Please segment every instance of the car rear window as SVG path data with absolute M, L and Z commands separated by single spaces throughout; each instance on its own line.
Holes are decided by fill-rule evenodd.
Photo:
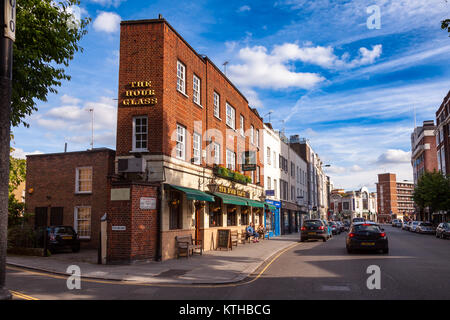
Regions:
M 74 233 L 73 229 L 70 227 L 56 227 L 55 229 L 55 233 L 60 234 L 68 234 L 73 235 Z
M 422 223 L 421 226 L 431 227 L 433 225 L 430 223 Z
M 322 222 L 317 220 L 309 220 L 311 221 L 306 221 L 304 222 L 304 226 L 309 227 L 318 227 L 322 226 Z
M 353 229 L 354 232 L 366 231 L 371 232 L 379 232 L 381 231 L 379 227 L 376 225 L 370 225 L 362 224 L 360 225 L 355 225 Z

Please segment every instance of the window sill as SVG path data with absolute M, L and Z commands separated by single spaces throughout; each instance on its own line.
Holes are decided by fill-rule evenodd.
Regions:
M 144 149 L 140 150 L 132 150 L 128 153 L 147 153 L 150 151 L 147 149 Z
M 193 100 L 194 104 L 203 109 L 203 106 L 200 104 L 194 101 Z
M 177 91 L 181 94 L 187 98 L 189 98 L 189 96 L 187 95 L 182 91 L 177 88 Z
M 75 192 L 75 195 L 88 195 L 92 194 L 92 191 L 88 191 L 90 192 Z
M 215 114 L 214 117 L 220 121 L 222 121 L 222 119 L 221 118 L 216 116 Z

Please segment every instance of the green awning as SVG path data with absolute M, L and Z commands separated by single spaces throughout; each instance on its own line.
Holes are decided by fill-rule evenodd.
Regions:
M 266 204 L 270 210 L 274 212 L 275 210 L 276 212 L 276 207 L 274 205 L 267 203 Z
M 178 186 L 174 185 L 169 185 L 173 188 L 176 189 L 185 193 L 188 200 L 196 200 L 213 202 L 215 201 L 213 196 L 204 192 L 195 189 Z
M 247 199 L 248 205 L 253 207 L 264 208 L 264 203 L 262 202 L 249 199 Z
M 248 199 L 236 196 L 229 195 L 220 193 L 214 193 L 214 195 L 222 199 L 223 203 L 226 204 L 232 204 L 246 206 L 248 205 L 247 201 Z

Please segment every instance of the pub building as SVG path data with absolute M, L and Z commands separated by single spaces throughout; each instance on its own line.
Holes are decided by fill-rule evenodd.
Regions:
M 256 109 L 250 107 L 246 98 L 209 58 L 196 52 L 167 21 L 161 17 L 156 19 L 121 22 L 120 47 L 119 85 L 116 151 L 116 171 L 111 180 L 111 196 L 107 211 L 108 252 L 106 260 L 108 264 L 126 260 L 151 259 L 165 260 L 176 257 L 176 236 L 191 235 L 193 239 L 202 241 L 204 251 L 217 249 L 218 229 L 237 230 L 242 233 L 251 221 L 257 226 L 268 221 L 266 215 L 275 209 L 265 205 L 262 152 L 263 142 L 262 134 L 263 122 Z

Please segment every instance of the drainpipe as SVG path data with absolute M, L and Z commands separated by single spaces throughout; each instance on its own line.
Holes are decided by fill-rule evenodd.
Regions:
M 162 203 L 163 199 L 162 192 L 162 183 L 161 185 L 157 187 L 157 193 L 158 197 L 157 206 L 157 239 L 156 243 L 157 247 L 156 261 L 161 261 L 162 259 L 162 235 L 161 231 L 162 229 Z

